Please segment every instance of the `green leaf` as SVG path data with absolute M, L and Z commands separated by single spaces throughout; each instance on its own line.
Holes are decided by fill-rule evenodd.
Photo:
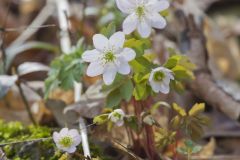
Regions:
M 136 52 L 136 58 L 141 57 L 144 53 L 145 49 L 147 49 L 151 47 L 151 43 L 149 39 L 142 39 L 138 40 L 134 38 L 132 38 L 127 40 L 126 39 L 124 47 L 126 47 L 134 49 Z
M 132 68 L 134 71 L 134 72 L 147 73 L 151 72 L 152 68 L 156 67 L 149 61 L 144 57 L 139 57 L 134 60 L 130 62 L 130 64 Z
M 106 106 L 110 108 L 112 108 L 118 106 L 122 99 L 121 93 L 119 89 L 115 89 L 117 90 L 114 90 L 111 92 L 110 93 L 107 97 Z
M 108 120 L 108 114 L 104 114 L 94 117 L 93 122 L 94 123 L 98 125 L 101 125 L 107 122 Z
M 75 80 L 77 82 L 79 82 L 84 74 L 85 64 L 82 63 L 81 59 L 81 55 L 83 51 L 82 47 L 80 45 L 74 52 L 69 54 L 65 54 L 59 57 L 58 57 L 51 62 L 51 68 L 48 74 L 48 78 L 45 81 L 45 99 L 47 98 L 50 92 L 59 87 L 65 90 L 68 90 L 73 88 Z
M 107 27 L 102 28 L 101 32 L 100 30 L 101 34 L 102 34 L 109 38 L 109 36 L 110 38 L 112 34 L 113 35 L 116 31 L 116 26 L 115 22 L 111 22 Z
M 175 66 L 172 70 L 174 73 L 174 75 L 175 79 L 179 80 L 190 79 L 194 79 L 194 75 L 192 71 L 187 70 L 185 67 L 179 65 Z
M 127 83 L 125 83 L 120 87 L 121 97 L 128 102 L 129 102 L 132 96 L 133 91 L 134 87 L 132 82 L 129 78 L 126 82 Z
M 102 89 L 100 90 L 103 92 L 112 91 L 118 88 L 125 82 L 126 82 L 126 77 L 122 75 L 118 74 L 117 74 L 114 81 L 111 85 L 103 85 Z
M 139 83 L 141 84 L 136 84 L 136 85 L 133 92 L 133 96 L 134 96 L 136 100 L 142 100 L 147 98 L 148 94 L 147 86 L 146 83 Z

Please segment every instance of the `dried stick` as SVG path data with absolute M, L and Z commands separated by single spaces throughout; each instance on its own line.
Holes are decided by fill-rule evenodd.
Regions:
M 208 66 L 208 54 L 204 37 L 203 30 L 202 26 L 197 26 L 192 15 L 186 17 L 183 13 L 178 15 L 177 20 L 178 18 L 180 24 L 184 31 L 188 31 L 187 37 L 190 44 L 189 50 L 187 54 L 191 61 L 196 64 L 197 68 L 195 73 L 196 79 L 190 83 L 188 87 L 193 91 L 193 93 L 200 97 L 210 105 L 220 110 L 230 118 L 235 120 L 239 120 L 240 114 L 240 102 L 234 100 L 231 96 L 226 93 L 215 83 L 211 73 L 210 72 Z M 182 13 L 179 10 L 178 13 Z
M 53 13 L 55 8 L 54 7 L 53 0 L 48 0 L 46 5 L 37 16 L 34 20 L 28 27 L 15 41 L 10 44 L 9 48 L 15 46 L 23 44 L 25 41 L 35 33 L 38 31 L 39 27 L 39 26 L 43 25 L 46 21 Z
M 71 43 L 68 30 L 69 26 L 68 22 L 67 15 L 69 15 L 69 5 L 67 0 L 56 0 L 56 2 L 58 10 L 58 15 L 61 32 L 60 35 L 61 35 L 61 39 L 60 43 L 61 45 L 62 51 L 66 54 L 70 53 L 71 49 Z M 84 119 L 80 117 L 79 120 L 79 126 L 82 139 L 82 144 L 85 158 L 86 157 L 90 157 L 90 152 L 88 140 L 86 125 Z M 76 83 L 75 81 L 74 86 L 75 98 L 75 102 L 77 102 L 79 101 L 81 97 L 82 86 L 80 83 Z

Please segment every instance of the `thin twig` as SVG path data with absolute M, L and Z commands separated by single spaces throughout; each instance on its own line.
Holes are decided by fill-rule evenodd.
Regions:
M 54 7 L 53 0 L 48 0 L 46 5 L 37 16 L 34 20 L 29 26 L 15 41 L 11 43 L 10 47 L 16 46 L 17 45 L 21 45 L 23 43 L 36 32 L 39 28 L 40 27 L 36 28 L 36 26 L 42 26 L 48 18 L 52 15 L 54 11 Z
M 30 119 L 35 126 L 37 124 L 32 114 L 29 104 L 25 95 L 24 94 L 23 90 L 21 86 L 21 83 L 17 83 L 18 88 L 22 99 L 25 105 L 25 107 L 28 113 Z

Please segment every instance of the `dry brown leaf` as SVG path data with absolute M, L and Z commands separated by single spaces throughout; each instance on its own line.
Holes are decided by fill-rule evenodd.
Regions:
M 206 157 L 210 157 L 214 155 L 214 152 L 216 148 L 216 142 L 215 138 L 211 138 L 209 142 L 207 142 L 209 143 L 205 145 L 202 149 L 197 155 L 202 158 Z

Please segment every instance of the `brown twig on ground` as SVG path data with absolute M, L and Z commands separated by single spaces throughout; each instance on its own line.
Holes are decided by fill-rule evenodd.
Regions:
M 234 100 L 231 96 L 226 93 L 220 88 L 218 86 L 214 81 L 211 73 L 208 68 L 208 54 L 204 37 L 202 26 L 196 24 L 192 15 L 186 16 L 181 13 L 177 19 L 179 20 L 183 30 L 188 31 L 187 36 L 188 41 L 190 47 L 187 54 L 191 61 L 196 64 L 197 68 L 195 73 L 196 79 L 188 85 L 189 89 L 200 98 L 210 105 L 220 110 L 230 118 L 235 120 L 239 120 L 240 116 L 240 102 Z M 182 11 L 178 11 L 179 14 Z
M 239 160 L 240 158 L 240 156 L 230 156 L 221 155 L 217 156 L 205 157 L 196 156 L 192 156 L 191 159 L 194 160 Z

